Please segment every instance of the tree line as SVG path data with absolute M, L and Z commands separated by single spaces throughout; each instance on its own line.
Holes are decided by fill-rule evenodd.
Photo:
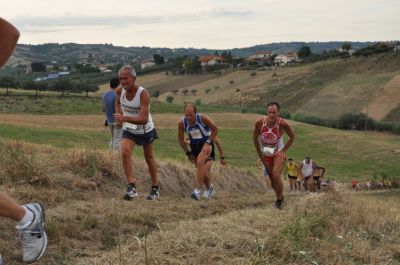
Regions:
M 14 78 L 14 77 L 8 76 L 0 78 L 0 87 L 5 88 L 6 90 L 6 94 L 9 95 L 9 88 L 29 90 L 34 90 L 37 97 L 39 91 L 50 91 L 59 92 L 63 95 L 70 93 L 86 93 L 87 98 L 89 92 L 95 92 L 99 90 L 99 86 L 91 83 L 87 80 L 72 81 L 72 80 L 66 77 L 62 77 L 52 81 L 37 81 L 37 82 L 30 80 L 23 81 L 21 82 Z

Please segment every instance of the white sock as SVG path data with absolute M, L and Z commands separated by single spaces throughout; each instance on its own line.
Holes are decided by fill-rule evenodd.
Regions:
M 194 191 L 196 194 L 200 194 L 201 190 L 200 190 L 196 188 Z
M 33 212 L 28 209 L 24 206 L 22 206 L 25 210 L 25 214 L 23 218 L 17 223 L 16 228 L 17 229 L 19 230 L 27 228 L 32 222 L 34 218 L 34 216 Z

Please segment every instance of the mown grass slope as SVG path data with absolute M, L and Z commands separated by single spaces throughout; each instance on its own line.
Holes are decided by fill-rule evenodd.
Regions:
M 12 141 L 0 141 L 0 187 L 20 202 L 39 201 L 46 207 L 46 228 L 49 238 L 49 247 L 39 264 L 239 264 L 397 264 L 400 260 L 400 226 L 399 191 L 354 192 L 339 184 L 331 192 L 311 195 L 286 193 L 286 208 L 282 212 L 273 208 L 274 197 L 273 193 L 264 193 L 262 176 L 255 176 L 238 169 L 215 167 L 213 173 L 217 194 L 212 200 L 193 201 L 188 197 L 193 184 L 194 168 L 185 163 L 173 161 L 158 161 L 162 198 L 158 201 L 146 201 L 145 196 L 150 187 L 150 182 L 143 159 L 136 159 L 135 164 L 138 179 L 139 198 L 134 201 L 125 201 L 121 199 L 124 188 L 123 181 L 118 177 L 121 173 L 121 167 L 104 152 L 88 148 L 67 150 Z M 20 264 L 20 252 L 14 237 L 13 221 L 2 220 L 0 227 L 2 234 L 0 241 L 0 251 L 7 264 Z
M 365 179 L 385 174 L 391 176 L 398 176 L 400 171 L 398 157 L 400 153 L 400 136 L 373 132 L 345 131 L 293 122 L 292 123 L 298 139 L 288 153 L 288 157 L 293 157 L 298 163 L 308 154 L 318 163 L 327 168 L 327 176 L 342 180 L 349 180 L 353 178 Z M 24 141 L 63 148 L 85 147 L 106 150 L 109 136 L 108 129 L 103 127 L 103 117 L 99 115 L 88 116 L 76 115 L 57 116 L 21 115 L 0 115 L 0 134 L 3 138 Z M 228 113 L 213 113 L 208 115 L 216 122 L 220 129 L 219 135 L 229 164 L 233 166 L 247 169 L 253 172 L 257 172 L 257 158 L 252 141 L 252 133 L 254 122 L 258 116 L 254 114 Z M 154 118 L 159 137 L 155 145 L 155 153 L 158 158 L 185 161 L 186 157 L 179 145 L 177 139 L 177 123 L 181 114 L 155 114 Z M 142 158 L 142 151 L 138 149 L 134 152 Z

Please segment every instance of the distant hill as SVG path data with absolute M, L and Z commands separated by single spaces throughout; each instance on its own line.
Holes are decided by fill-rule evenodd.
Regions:
M 167 59 L 187 55 L 191 56 L 213 54 L 217 51 L 220 53 L 224 50 L 187 48 L 179 48 L 175 49 L 155 47 L 127 47 L 115 46 L 111 44 L 84 44 L 66 43 L 62 44 L 54 43 L 46 43 L 48 44 L 34 45 L 18 44 L 16 50 L 7 65 L 24 64 L 28 64 L 34 61 L 39 61 L 48 62 L 55 61 L 63 63 L 80 61 L 90 63 L 130 63 L 139 61 L 150 58 L 157 53 L 162 55 Z M 236 56 L 245 57 L 259 51 L 267 50 L 277 54 L 292 51 L 297 51 L 303 46 L 309 46 L 313 53 L 317 53 L 341 47 L 344 42 L 338 41 L 330 42 L 286 42 L 266 44 L 243 48 L 236 48 L 231 50 L 232 55 Z M 374 43 L 372 42 L 345 42 L 350 44 L 355 48 L 362 48 Z
M 400 54 L 391 52 L 372 56 L 347 59 L 338 59 L 275 69 L 271 70 L 262 68 L 254 70 L 241 70 L 224 73 L 211 79 L 185 86 L 183 81 L 174 89 L 179 89 L 178 93 L 172 93 L 169 77 L 165 77 L 165 84 L 158 80 L 157 89 L 163 93 L 159 97 L 159 101 L 165 101 L 167 97 L 173 97 L 176 103 L 201 101 L 202 104 L 224 104 L 246 106 L 265 106 L 268 102 L 275 101 L 280 102 L 282 106 L 293 114 L 299 114 L 329 119 L 335 119 L 346 112 L 357 113 L 362 112 L 379 121 L 400 122 Z M 153 83 L 147 82 L 145 78 L 143 83 L 152 91 Z M 188 93 L 183 93 L 183 88 L 189 91 L 195 90 L 196 94 Z

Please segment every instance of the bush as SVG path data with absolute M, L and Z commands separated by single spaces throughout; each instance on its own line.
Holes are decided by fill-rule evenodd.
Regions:
M 284 109 L 280 110 L 280 116 L 285 119 L 290 119 L 291 117 L 290 113 L 287 109 Z
M 392 129 L 394 133 L 399 134 L 400 134 L 400 123 L 395 123 L 397 124 L 394 124 Z
M 168 103 L 172 103 L 174 99 L 174 97 L 172 96 L 167 96 L 166 100 Z
M 341 129 L 355 129 L 359 130 L 370 129 L 375 129 L 377 125 L 375 121 L 367 116 L 365 113 L 359 113 L 355 114 L 351 113 L 345 113 L 339 118 L 338 123 L 338 127 Z

